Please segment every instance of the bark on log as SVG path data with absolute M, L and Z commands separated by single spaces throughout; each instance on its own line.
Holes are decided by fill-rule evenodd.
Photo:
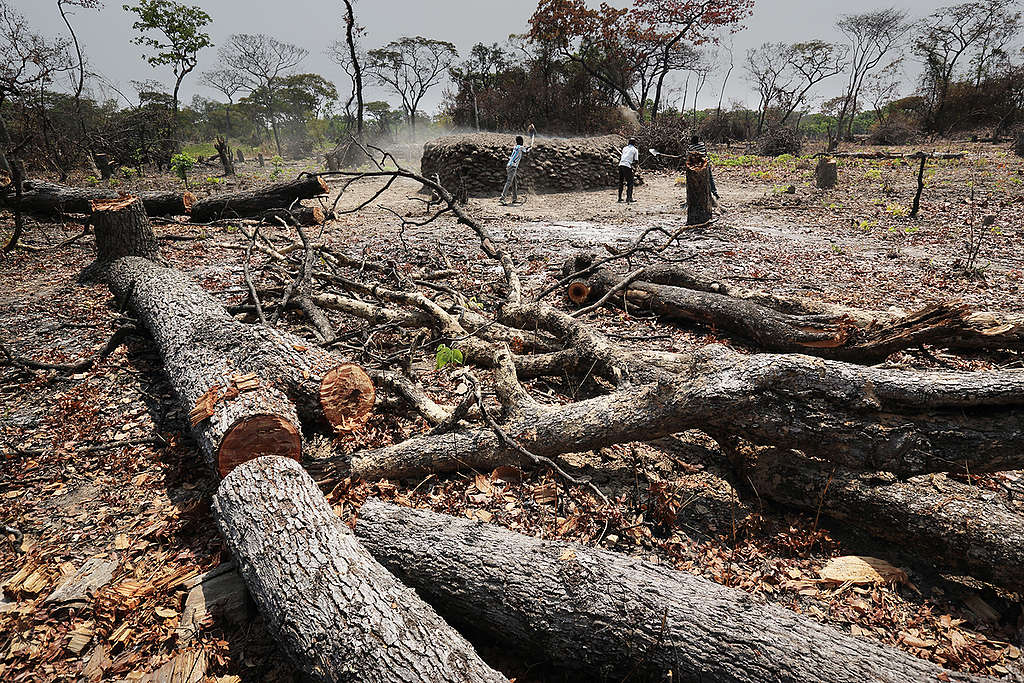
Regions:
M 322 225 L 326 219 L 326 214 L 322 208 L 318 206 L 311 207 L 297 206 L 293 209 L 283 208 L 269 209 L 258 216 L 261 221 L 272 222 L 282 221 L 288 225 L 315 226 Z
M 712 218 L 712 211 L 710 177 L 710 166 L 707 158 L 699 154 L 690 154 L 687 160 L 686 169 L 687 186 L 686 190 L 687 198 L 687 225 L 701 225 L 709 222 Z
M 491 525 L 370 501 L 361 508 L 355 534 L 381 563 L 414 588 L 451 622 L 483 633 L 533 656 L 539 653 L 578 678 L 593 677 L 599 680 L 656 680 L 757 682 L 772 681 L 838 683 L 936 681 L 944 672 L 953 681 L 984 680 L 955 673 L 867 639 L 859 639 L 738 590 L 699 577 L 612 552 L 527 537 Z
M 933 304 L 903 316 L 820 305 L 801 310 L 801 301 L 741 291 L 735 292 L 720 283 L 705 282 L 674 264 L 644 268 L 624 291 L 611 297 L 606 304 L 622 306 L 624 297 L 630 307 L 653 311 L 669 320 L 697 323 L 738 335 L 769 351 L 788 353 L 804 353 L 826 358 L 862 363 L 877 362 L 896 352 L 924 344 L 948 348 L 1024 350 L 1024 318 L 971 311 L 963 304 L 951 303 Z M 590 287 L 589 295 L 577 303 L 598 300 L 623 278 L 605 269 L 598 269 L 583 284 Z M 581 255 L 569 260 L 562 272 L 579 272 L 592 262 L 590 255 Z
M 213 502 L 217 523 L 272 634 L 302 671 L 313 680 L 334 683 L 338 681 L 462 683 L 507 683 L 507 679 L 484 663 L 471 645 L 410 589 L 402 585 L 359 544 L 347 526 L 338 519 L 311 477 L 292 461 L 280 458 L 260 458 L 235 469 L 220 485 Z
M 1016 592 L 1024 587 L 1024 515 L 1007 507 L 992 493 L 993 500 L 985 500 L 985 490 L 965 486 L 939 475 L 921 480 L 879 483 L 863 475 L 836 467 L 830 463 L 769 449 L 758 454 L 748 474 L 757 494 L 783 504 L 832 517 L 892 542 L 938 569 L 944 568 L 990 582 Z
M 98 200 L 115 200 L 125 195 L 116 191 L 100 188 L 77 188 L 36 180 L 28 180 L 24 182 L 25 190 L 21 200 L 17 200 L 11 195 L 4 197 L 0 203 L 5 203 L 13 208 L 17 205 L 22 211 L 46 218 L 57 217 L 69 213 L 90 214 L 92 202 Z M 148 192 L 138 195 L 145 207 L 148 216 L 184 215 L 188 214 L 195 198 L 190 191 L 174 192 Z
M 818 162 L 815 171 L 817 189 L 833 189 L 838 183 L 837 166 L 835 160 L 828 157 L 822 157 Z
M 109 271 L 109 285 L 117 297 L 127 298 L 128 307 L 151 333 L 163 358 L 165 370 L 187 411 L 197 410 L 194 433 L 204 453 L 222 474 L 241 462 L 266 453 L 298 457 L 300 448 L 296 407 L 307 418 L 324 420 L 339 432 L 360 429 L 371 412 L 375 399 L 373 384 L 365 372 L 301 338 L 263 325 L 248 325 L 233 318 L 220 302 L 180 271 L 159 266 L 144 258 L 126 257 L 115 261 Z
M 198 201 L 192 207 L 191 217 L 193 222 L 206 222 L 223 218 L 248 217 L 260 214 L 269 209 L 287 208 L 303 199 L 309 199 L 328 193 L 329 189 L 326 184 L 319 176 L 307 175 L 297 180 L 269 185 L 247 191 L 218 195 Z
M 1024 370 L 970 373 L 923 372 L 866 367 L 796 355 L 741 355 L 716 345 L 674 360 L 674 373 L 651 383 L 629 386 L 607 395 L 557 406 L 524 406 L 522 414 L 501 427 L 531 453 L 550 457 L 638 441 L 647 441 L 690 429 L 741 437 L 754 444 L 797 450 L 856 470 L 887 471 L 902 477 L 941 471 L 974 472 L 1024 469 Z M 367 480 L 424 476 L 428 473 L 469 468 L 490 469 L 503 464 L 529 464 L 488 428 L 464 428 L 443 435 L 415 437 L 397 445 L 333 459 L 329 462 Z M 582 363 L 584 372 L 594 364 Z

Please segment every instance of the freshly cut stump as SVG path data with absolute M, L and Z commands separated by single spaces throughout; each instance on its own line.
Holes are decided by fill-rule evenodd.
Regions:
M 507 679 L 483 662 L 472 646 L 411 590 L 403 585 L 363 548 L 347 526 L 334 513 L 312 478 L 294 461 L 266 456 L 239 466 L 221 482 L 213 502 L 215 518 L 252 597 L 266 621 L 269 632 L 304 674 L 320 682 L 357 681 L 364 683 L 420 682 L 441 683 L 507 683 Z
M 729 588 L 703 578 L 620 554 L 567 543 L 548 542 L 508 531 L 499 527 L 370 500 L 361 508 L 355 534 L 375 558 L 418 592 L 451 622 L 525 652 L 535 659 L 542 655 L 577 679 L 616 680 L 691 681 L 840 683 L 992 680 L 956 673 L 868 639 L 857 638 L 739 590 Z
M 140 198 L 132 196 L 126 196 L 115 199 L 98 199 L 90 202 L 97 254 L 97 258 L 95 262 L 82 271 L 81 279 L 88 279 L 96 275 L 101 275 L 103 269 L 115 260 L 124 256 L 138 256 L 157 262 L 162 262 L 156 237 Z
M 819 160 L 815 170 L 816 184 L 819 189 L 832 189 L 837 185 L 838 181 L 837 164 L 835 160 L 828 157 L 822 157 Z
M 709 222 L 712 218 L 712 210 L 709 161 L 706 157 L 698 153 L 692 153 L 688 156 L 686 167 L 687 191 L 687 225 L 700 225 Z
M 576 281 L 569 284 L 567 291 L 567 295 L 570 301 L 577 305 L 583 305 L 588 299 L 591 293 L 591 288 L 586 282 L 580 281 Z

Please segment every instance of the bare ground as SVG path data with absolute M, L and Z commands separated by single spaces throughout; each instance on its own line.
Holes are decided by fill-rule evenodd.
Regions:
M 145 338 L 136 338 L 89 371 L 68 377 L 0 367 L 0 522 L 24 532 L 24 541 L 0 545 L 0 581 L 27 567 L 39 573 L 35 587 L 6 592 L 0 603 L 0 680 L 74 680 L 101 647 L 108 658 L 103 680 L 137 679 L 187 651 L 205 652 L 209 675 L 247 680 L 291 680 L 293 673 L 263 633 L 258 619 L 237 624 L 217 616 L 187 645 L 175 636 L 185 591 L 177 577 L 206 571 L 228 558 L 207 509 L 216 481 L 202 467 L 188 438 L 187 421 L 160 373 L 160 361 Z M 696 431 L 656 442 L 623 445 L 564 459 L 615 499 L 612 508 L 602 510 L 588 491 L 564 487 L 550 472 L 534 471 L 502 488 L 478 484 L 473 473 L 413 482 L 350 482 L 323 471 L 319 483 L 346 518 L 368 494 L 490 521 L 521 531 L 614 547 L 751 591 L 866 638 L 876 638 L 955 669 L 1000 675 L 1021 670 L 1022 598 L 962 577 L 944 576 L 885 544 L 831 522 L 774 508 L 731 479 L 717 445 Z M 809 160 L 770 160 L 724 153 L 714 169 L 726 211 L 713 226 L 689 232 L 669 254 L 696 272 L 761 289 L 794 293 L 863 308 L 911 307 L 957 298 L 977 308 L 1021 313 L 1024 272 L 1024 164 L 1000 146 L 968 145 L 968 160 L 929 163 L 921 219 L 906 218 L 916 184 L 916 169 L 899 162 L 841 160 L 839 190 L 816 191 Z M 650 172 L 633 205 L 615 204 L 614 191 L 528 196 L 520 206 L 502 207 L 495 198 L 471 199 L 469 210 L 508 240 L 534 292 L 553 281 L 566 258 L 577 251 L 622 247 L 651 224 L 673 229 L 686 221 L 675 174 Z M 77 284 L 74 277 L 92 258 L 91 236 L 59 249 L 20 251 L 0 262 L 0 338 L 19 354 L 48 362 L 73 362 L 103 345 L 119 317 L 105 287 Z M 376 206 L 328 224 L 322 238 L 353 256 L 441 266 L 446 257 L 460 273 L 453 283 L 487 309 L 499 276 L 468 231 L 449 220 L 398 230 L 395 214 L 423 218 L 417 186 L 398 183 Z M 157 225 L 166 257 L 228 302 L 243 301 L 241 234 L 231 227 Z M 645 316 L 602 310 L 589 318 L 621 344 L 675 351 L 721 342 L 745 350 L 743 343 L 702 328 L 679 329 Z M 909 570 L 912 585 L 870 586 L 840 592 L 812 582 L 827 558 L 852 553 L 873 554 Z M 58 611 L 41 604 L 63 575 L 93 555 L 116 560 L 115 579 L 84 608 Z M 313 455 L 392 443 L 424 429 L 422 421 L 400 410 L 375 416 L 366 430 L 344 444 L 317 437 Z M 930 479 L 935 488 L 983 487 L 996 503 L 1024 512 L 1024 483 L 1019 472 L 991 476 Z M 928 350 L 895 355 L 886 363 L 917 367 L 1022 367 L 1015 354 L 970 358 Z M 368 337 L 364 322 L 337 317 L 355 359 L 370 365 L 390 347 L 408 341 L 399 334 Z M 554 674 L 483 643 L 486 658 L 520 681 L 561 680 Z M 415 363 L 429 392 L 441 404 L 454 402 L 450 370 L 432 371 L 432 346 Z M 996 230 L 985 232 L 976 271 L 965 275 L 965 224 L 993 213 Z M 592 389 L 568 380 L 541 380 L 529 385 L 538 400 L 557 402 Z M 34 224 L 25 242 L 45 249 L 77 234 L 79 225 Z M 355 206 L 376 188 L 368 181 L 343 195 L 338 209 Z M 245 164 L 239 186 L 264 182 L 274 171 Z M 70 651 L 71 632 L 88 624 L 92 636 L 79 652 Z M 145 178 L 127 188 L 170 186 L 171 178 Z M 229 184 L 197 178 L 202 191 L 222 192 Z M 312 162 L 281 168 L 281 177 L 312 169 Z M 280 245 L 296 238 L 281 228 L 270 235 Z M 126 445 L 156 435 L 167 445 Z M 127 444 L 100 452 L 83 449 L 112 442 Z M 291 316 L 287 324 L 308 334 L 301 318 Z M 540 494 L 555 484 L 555 502 Z

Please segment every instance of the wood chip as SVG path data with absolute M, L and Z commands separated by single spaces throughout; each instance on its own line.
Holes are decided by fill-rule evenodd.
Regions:
M 90 558 L 71 576 L 64 580 L 58 588 L 44 601 L 48 604 L 68 605 L 88 603 L 98 590 L 110 582 L 118 565 L 117 561 L 104 558 Z
M 68 650 L 77 655 L 80 654 L 91 641 L 94 631 L 94 621 L 88 621 L 78 625 L 71 634 L 71 638 L 67 646 Z
M 220 385 L 213 385 L 206 393 L 199 397 L 189 415 L 192 427 L 196 427 L 205 420 L 213 416 L 214 412 L 214 407 L 217 403 L 221 387 Z
M 878 584 L 907 583 L 909 578 L 905 572 L 880 559 L 866 556 L 843 556 L 831 559 L 819 572 L 821 579 L 830 583 L 860 585 Z
M 104 672 L 110 667 L 112 663 L 107 651 L 106 645 L 100 644 L 93 651 L 82 673 L 85 678 L 92 683 L 95 683 L 103 678 Z

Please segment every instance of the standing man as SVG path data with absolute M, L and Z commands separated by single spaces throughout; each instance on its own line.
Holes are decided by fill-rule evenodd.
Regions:
M 529 152 L 530 147 L 524 147 L 524 141 L 522 136 L 516 136 L 516 143 L 513 149 L 506 167 L 507 179 L 502 192 L 500 202 L 503 206 L 507 204 L 506 199 L 510 189 L 512 190 L 512 203 L 515 204 L 517 200 L 517 187 L 514 183 L 520 162 L 524 153 Z
M 618 198 L 619 203 L 623 202 L 622 193 L 624 184 L 627 189 L 626 203 L 633 203 L 634 173 L 634 166 L 639 159 L 639 155 L 635 139 L 630 138 L 626 146 L 623 148 L 618 169 L 619 175 Z
M 712 169 L 710 165 L 710 158 L 705 144 L 700 139 L 698 135 L 694 134 L 691 138 L 691 143 L 687 150 L 688 155 L 694 153 L 699 154 L 708 161 L 708 174 L 711 193 L 714 200 L 714 204 L 718 205 L 719 196 L 713 176 Z

